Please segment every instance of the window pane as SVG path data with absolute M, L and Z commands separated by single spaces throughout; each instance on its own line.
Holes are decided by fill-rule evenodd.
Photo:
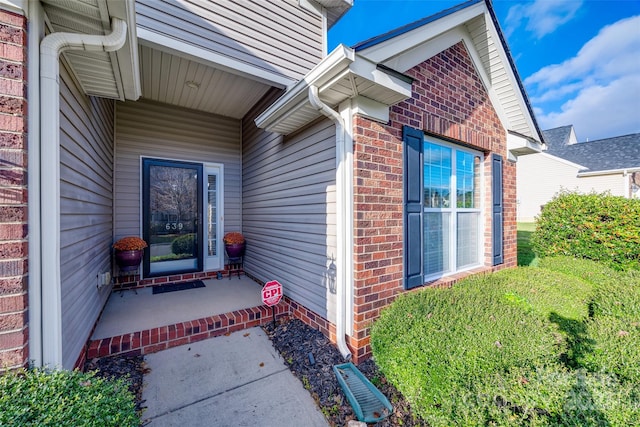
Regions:
M 456 154 L 457 208 L 474 208 L 478 207 L 477 184 L 479 164 L 479 157 L 469 153 L 456 150 Z
M 424 274 L 428 276 L 440 273 L 446 273 L 450 271 L 449 251 L 450 245 L 449 239 L 450 219 L 450 214 L 446 212 L 424 212 Z
M 430 143 L 425 141 L 424 146 L 424 185 L 425 207 L 432 208 L 445 208 L 450 207 L 451 188 L 452 156 L 452 150 L 449 148 Z
M 477 212 L 465 212 L 457 214 L 457 269 L 461 268 L 479 263 L 478 242 L 479 244 L 478 226 L 478 222 L 481 215 Z
M 217 255 L 217 237 L 216 233 L 217 229 L 217 185 L 216 183 L 217 175 L 208 175 L 207 189 L 208 205 L 207 204 L 208 212 L 207 234 L 208 238 L 208 256 L 213 256 Z

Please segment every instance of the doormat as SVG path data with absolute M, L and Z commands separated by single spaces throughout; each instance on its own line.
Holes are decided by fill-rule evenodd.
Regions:
M 178 291 L 206 287 L 202 280 L 196 280 L 194 281 L 185 282 L 179 283 L 169 283 L 152 287 L 152 294 L 157 294 Z

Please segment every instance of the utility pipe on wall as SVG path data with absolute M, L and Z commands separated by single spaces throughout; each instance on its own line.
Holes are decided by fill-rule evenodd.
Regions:
M 336 336 L 338 349 L 346 360 L 351 359 L 351 353 L 345 341 L 346 329 L 345 309 L 347 285 L 351 279 L 350 269 L 346 267 L 351 261 L 349 246 L 351 241 L 352 232 L 348 226 L 350 222 L 348 215 L 350 202 L 349 193 L 346 189 L 350 184 L 349 179 L 348 166 L 349 158 L 344 136 L 345 131 L 344 120 L 339 114 L 319 99 L 317 86 L 309 86 L 308 97 L 311 105 L 335 123 L 336 129 L 336 206 L 337 213 L 336 224 L 337 254 L 337 264 L 338 270 L 336 292 Z
M 42 330 L 42 364 L 57 367 L 62 367 L 62 319 L 61 296 L 60 245 L 60 149 L 59 100 L 60 96 L 59 81 L 59 54 L 68 50 L 109 52 L 118 50 L 124 46 L 127 34 L 127 24 L 123 20 L 112 18 L 111 23 L 112 33 L 103 36 L 68 33 L 53 33 L 45 37 L 40 44 L 40 121 L 41 221 L 41 260 Z

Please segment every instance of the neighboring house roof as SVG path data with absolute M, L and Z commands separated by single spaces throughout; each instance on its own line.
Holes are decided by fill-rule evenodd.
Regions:
M 577 143 L 574 130 L 572 125 L 568 125 L 542 131 L 543 139 L 549 150 L 553 148 L 559 148 L 559 147 Z
M 549 145 L 548 154 L 582 165 L 586 169 L 580 172 L 596 172 L 640 168 L 640 133 L 633 134 L 585 142 L 563 145 L 560 141 L 564 138 L 558 130 L 567 128 L 567 127 L 552 129 L 550 135 L 557 138 L 547 142 Z M 544 131 L 545 141 L 547 136 L 547 131 Z

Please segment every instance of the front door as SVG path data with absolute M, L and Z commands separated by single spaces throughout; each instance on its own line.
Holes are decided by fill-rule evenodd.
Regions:
M 143 267 L 144 277 L 149 277 L 179 273 L 202 271 L 203 263 L 203 225 L 201 220 L 203 209 L 203 164 L 195 163 L 143 158 L 143 234 L 150 247 L 146 252 Z

